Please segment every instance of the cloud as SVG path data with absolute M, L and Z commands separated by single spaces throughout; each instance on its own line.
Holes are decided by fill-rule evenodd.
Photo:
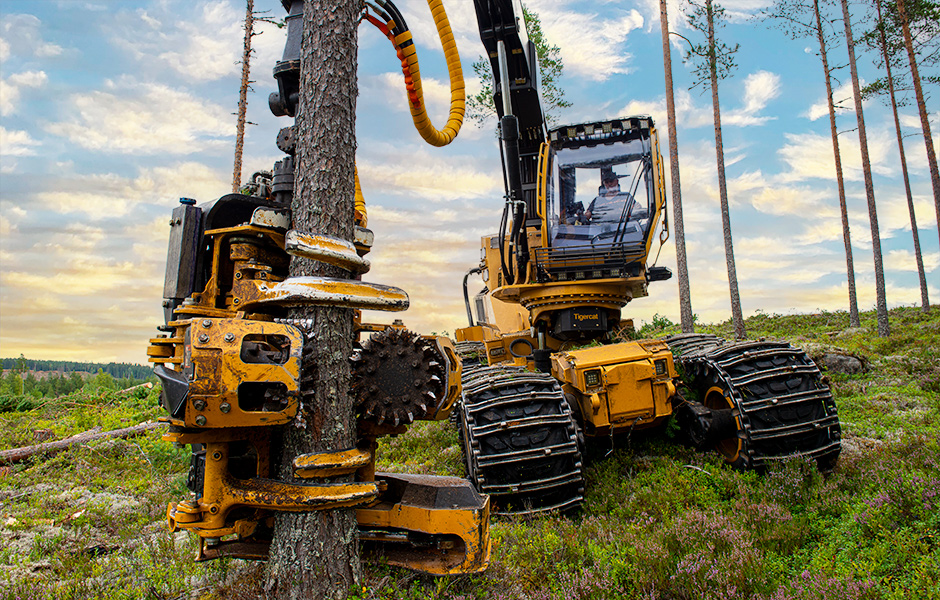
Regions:
M 111 173 L 66 176 L 55 181 L 52 188 L 36 193 L 36 201 L 40 207 L 60 213 L 79 213 L 92 222 L 120 218 L 133 213 L 139 205 L 147 203 L 165 205 L 180 197 L 193 197 L 203 201 L 215 199 L 229 190 L 229 185 L 220 177 L 219 173 L 200 163 L 186 162 L 167 166 L 142 169 L 136 178 L 127 178 Z
M 5 60 L 12 56 L 47 58 L 59 56 L 64 53 L 64 49 L 59 45 L 43 41 L 41 33 L 42 23 L 40 19 L 33 15 L 23 14 L 8 14 L 2 16 L 0 23 L 0 59 Z
M 44 86 L 48 79 L 46 73 L 42 71 L 28 71 L 14 74 L 8 78 L 0 80 L 0 115 L 7 116 L 17 111 L 17 103 L 23 89 L 36 89 Z
M 854 95 L 852 83 L 849 82 L 833 90 L 833 101 L 835 106 L 837 118 L 841 114 L 851 117 L 855 110 Z M 827 99 L 824 95 L 820 100 L 811 105 L 803 115 L 801 115 L 813 121 L 823 117 L 828 117 L 829 112 Z
M 12 156 L 26 156 L 35 155 L 34 147 L 41 144 L 33 139 L 27 131 L 17 130 L 8 130 L 0 125 L 0 158 Z
M 748 115 L 754 115 L 764 109 L 770 101 L 779 96 L 780 92 L 781 79 L 779 75 L 767 71 L 761 70 L 747 76 L 744 83 L 745 87 L 744 106 L 741 112 Z
M 45 127 L 48 132 L 66 138 L 76 145 L 88 149 L 109 153 L 133 152 L 142 155 L 190 154 L 225 145 L 234 134 L 234 118 L 224 109 L 184 91 L 173 89 L 163 84 L 138 82 L 131 77 L 125 76 L 117 80 L 106 80 L 103 90 L 72 94 L 67 103 L 71 113 L 68 120 L 50 123 Z
M 884 256 L 884 267 L 886 271 L 902 271 L 917 272 L 917 264 L 915 254 L 910 250 L 891 250 Z M 922 255 L 925 273 L 932 273 L 940 267 L 940 253 L 936 252 L 929 252 Z
M 835 164 L 831 136 L 808 133 L 785 133 L 786 142 L 777 154 L 791 169 L 779 177 L 783 181 L 803 181 L 809 179 L 835 180 Z M 892 142 L 891 136 L 884 130 L 869 130 L 867 139 L 872 172 L 884 175 L 892 175 L 893 167 L 888 160 Z M 861 181 L 863 177 L 860 146 L 857 136 L 840 136 L 839 140 L 843 174 L 846 180 Z
M 558 10 L 554 4 L 537 3 L 537 8 L 545 35 L 551 44 L 558 46 L 568 75 L 598 82 L 605 81 L 612 75 L 629 73 L 632 56 L 625 48 L 625 43 L 631 31 L 642 28 L 644 24 L 644 17 L 636 10 L 610 9 L 603 14 Z
M 469 198 L 502 196 L 502 177 L 499 171 L 487 170 L 489 164 L 474 157 L 456 156 L 425 147 L 423 142 L 417 142 L 411 147 L 371 146 L 367 153 L 360 154 L 357 160 L 360 180 L 370 206 L 377 194 L 416 197 L 436 203 L 451 202 Z
M 170 6 L 158 3 L 145 9 L 120 12 L 111 31 L 113 44 L 142 63 L 144 69 L 150 71 L 161 68 L 168 68 L 187 81 L 195 82 L 214 81 L 240 72 L 240 62 L 242 48 L 244 11 L 240 11 L 228 2 L 216 1 L 189 5 L 180 3 Z M 277 17 L 282 15 L 278 2 Z

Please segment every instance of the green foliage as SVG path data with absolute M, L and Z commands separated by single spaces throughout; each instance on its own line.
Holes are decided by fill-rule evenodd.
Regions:
M 557 122 L 556 110 L 570 107 L 571 103 L 564 98 L 564 91 L 559 84 L 564 68 L 559 48 L 549 42 L 542 31 L 540 19 L 536 13 L 523 6 L 523 16 L 528 37 L 535 47 L 539 66 L 539 91 L 544 102 L 545 119 L 551 126 Z M 467 98 L 467 116 L 480 127 L 488 118 L 497 114 L 494 102 L 494 81 L 490 63 L 487 58 L 481 57 L 471 65 L 481 84 L 481 91 Z
M 899 308 L 891 311 L 892 336 L 878 338 L 874 312 L 863 313 L 861 329 L 848 329 L 847 313 L 821 311 L 805 315 L 755 315 L 746 322 L 752 335 L 787 339 L 798 344 L 836 346 L 868 358 L 869 373 L 830 375 L 843 426 L 843 451 L 836 469 L 824 478 L 805 460 L 793 459 L 771 466 L 762 474 L 732 470 L 716 455 L 678 446 L 659 433 L 635 434 L 629 439 L 587 441 L 585 502 L 579 514 L 492 519 L 493 552 L 489 569 L 481 575 L 435 579 L 384 565 L 367 565 L 363 580 L 348 596 L 361 600 L 670 599 L 811 600 L 895 600 L 940 597 L 940 392 L 935 387 L 940 367 L 940 309 Z M 155 432 L 138 439 L 102 442 L 18 465 L 0 479 L 0 568 L 7 577 L 0 585 L 4 598 L 159 598 L 246 599 L 263 597 L 264 564 L 228 560 L 193 563 L 194 543 L 190 536 L 165 532 L 165 502 L 184 498 L 188 451 L 173 449 Z M 31 410 L 0 414 L 0 449 L 33 443 L 34 430 L 52 429 L 59 438 L 100 424 L 105 428 L 126 426 L 161 415 L 156 389 L 124 393 L 90 386 L 84 390 L 42 402 Z M 446 421 L 416 423 L 404 435 L 380 440 L 379 469 L 461 476 L 464 470 L 455 426 Z M 718 323 L 698 329 L 728 335 L 731 323 Z M 670 329 L 665 319 L 654 319 L 659 329 Z
M 734 55 L 739 49 L 740 45 L 736 43 L 733 47 L 715 39 L 713 44 L 708 41 L 710 29 L 713 33 L 723 26 L 725 9 L 714 2 L 699 3 L 695 0 L 687 0 L 687 5 L 685 13 L 690 27 L 706 37 L 706 41 L 698 44 L 693 44 L 689 41 L 690 48 L 684 56 L 684 61 L 693 63 L 694 82 L 690 89 L 702 86 L 703 90 L 710 85 L 713 70 L 718 80 L 722 80 L 730 76 L 737 66 L 734 60 Z

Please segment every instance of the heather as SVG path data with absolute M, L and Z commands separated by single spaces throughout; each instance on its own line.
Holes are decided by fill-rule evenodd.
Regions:
M 489 570 L 480 575 L 436 579 L 381 565 L 367 565 L 363 585 L 351 592 L 351 598 L 414 599 L 744 599 L 767 600 L 940 598 L 940 310 L 892 309 L 892 337 L 877 338 L 873 313 L 863 314 L 863 328 L 850 330 L 846 313 L 823 312 L 807 315 L 757 315 L 747 320 L 748 334 L 787 339 L 816 355 L 837 351 L 863 358 L 869 370 L 853 374 L 828 373 L 843 424 L 843 451 L 835 471 L 823 477 L 807 462 L 795 458 L 758 473 L 732 470 L 715 455 L 676 445 L 669 430 L 593 442 L 586 458 L 586 501 L 577 514 L 492 519 L 493 556 Z M 172 449 L 155 433 L 139 438 L 98 443 L 2 469 L 0 486 L 0 590 L 8 598 L 257 598 L 263 576 L 259 564 L 233 560 L 193 564 L 194 542 L 184 534 L 168 534 L 163 521 L 166 502 L 184 497 L 188 451 Z M 0 413 L 0 450 L 29 442 L 35 432 L 50 429 L 60 438 L 97 425 L 120 427 L 160 416 L 155 391 L 138 390 L 126 395 L 89 385 L 77 392 L 45 401 L 29 410 Z M 452 423 L 418 423 L 405 435 L 382 442 L 380 469 L 463 476 L 457 434 Z M 675 326 L 660 317 L 640 331 L 653 336 L 675 332 Z M 728 335 L 731 323 L 702 326 L 705 331 Z

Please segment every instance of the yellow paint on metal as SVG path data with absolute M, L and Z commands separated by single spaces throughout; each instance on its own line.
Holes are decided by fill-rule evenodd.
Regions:
M 187 426 L 204 428 L 260 426 L 282 424 L 291 421 L 297 413 L 301 356 L 303 347 L 303 333 L 293 325 L 237 319 L 205 319 L 192 319 L 186 335 L 187 364 L 192 365 L 194 373 L 186 403 L 185 422 Z M 265 358 L 253 356 L 250 350 L 271 345 L 273 356 L 280 356 L 276 364 L 269 364 Z M 281 407 L 271 406 L 275 400 L 281 400 Z
M 562 382 L 564 391 L 573 399 L 584 421 L 587 435 L 606 435 L 612 430 L 616 432 L 654 426 L 673 413 L 671 401 L 676 392 L 673 378 L 677 377 L 671 354 L 665 344 L 657 340 L 644 340 L 636 342 L 607 345 L 557 353 L 552 356 L 554 376 Z M 657 375 L 656 366 L 657 361 L 664 361 L 665 371 Z
M 194 531 L 204 537 L 218 537 L 234 532 L 232 524 L 226 520 L 232 510 L 238 508 L 257 508 L 296 512 L 358 506 L 371 502 L 378 494 L 378 486 L 373 482 L 362 482 L 315 484 L 292 484 L 277 480 L 260 478 L 237 479 L 228 472 L 229 443 L 207 442 L 205 446 L 206 451 L 203 495 L 193 504 L 181 504 L 171 505 L 168 516 L 171 529 L 186 529 Z
M 293 461 L 294 475 L 299 478 L 321 478 L 351 474 L 363 467 L 370 465 L 373 461 L 373 454 L 367 450 L 352 449 L 338 452 L 322 452 L 306 454 L 295 457 Z

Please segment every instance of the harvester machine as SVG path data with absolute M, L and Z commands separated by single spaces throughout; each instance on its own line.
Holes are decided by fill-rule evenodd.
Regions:
M 683 438 L 700 447 L 715 447 L 732 465 L 755 469 L 792 456 L 808 457 L 827 470 L 840 452 L 840 427 L 834 401 L 815 364 L 803 351 L 784 342 L 723 340 L 706 334 L 630 341 L 633 322 L 623 319 L 622 308 L 632 300 L 647 296 L 650 283 L 671 279 L 669 269 L 650 263 L 651 251 L 668 240 L 662 161 L 657 130 L 650 116 L 635 116 L 548 128 L 540 105 L 534 45 L 526 39 L 519 0 L 474 0 L 481 36 L 492 67 L 506 195 L 499 233 L 483 237 L 481 262 L 463 278 L 469 326 L 456 332 L 458 350 L 464 362 L 462 402 L 457 414 L 469 476 L 480 492 L 490 495 L 497 513 L 524 513 L 569 509 L 581 504 L 584 489 L 583 460 L 586 443 L 607 443 L 616 436 L 655 427 L 675 416 Z M 481 273 L 486 288 L 472 300 L 467 291 L 467 277 Z
M 192 448 L 188 498 L 168 505 L 169 528 L 192 532 L 199 537 L 198 561 L 229 556 L 262 560 L 269 554 L 275 511 L 311 511 L 343 507 L 356 508 L 362 556 L 436 575 L 471 573 L 485 570 L 489 559 L 489 500 L 464 479 L 374 472 L 378 437 L 403 433 L 413 421 L 446 419 L 460 392 L 461 364 L 452 342 L 444 337 L 416 335 L 397 321 L 390 325 L 363 322 L 360 310 L 401 311 L 408 307 L 408 295 L 399 288 L 362 282 L 374 236 L 367 228 L 366 208 L 356 180 L 355 240 L 347 240 L 295 229 L 291 216 L 296 138 L 294 126 L 281 130 L 276 142 L 285 155 L 270 172 L 255 173 L 247 189 L 199 206 L 185 197 L 172 213 L 163 304 L 166 322 L 150 342 L 148 354 L 162 385 L 162 402 L 170 429 L 163 439 Z M 290 318 L 290 306 L 326 305 L 354 310 L 355 335 L 351 385 L 357 418 L 357 446 L 336 451 L 290 457 L 292 477 L 279 479 L 278 448 L 284 429 L 302 422 L 301 395 L 305 388 L 300 359 L 312 335 L 308 320 Z M 429 1 L 448 56 L 453 94 L 451 118 L 442 132 L 435 129 L 425 115 L 414 45 L 403 17 L 389 1 L 366 2 L 363 15 L 390 39 L 403 65 L 413 117 L 421 135 L 435 146 L 447 143 L 457 134 L 463 111 L 463 83 L 447 20 L 438 0 Z M 285 53 L 273 71 L 279 87 L 268 102 L 276 116 L 295 116 L 298 104 L 303 0 L 284 0 L 288 31 Z M 329 263 L 349 272 L 349 278 L 293 277 L 287 272 L 291 256 Z

